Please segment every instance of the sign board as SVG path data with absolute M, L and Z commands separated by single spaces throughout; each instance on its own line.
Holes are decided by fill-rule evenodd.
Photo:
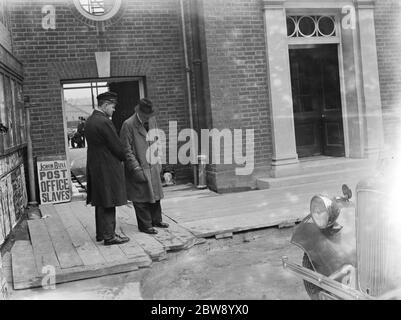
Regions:
M 70 173 L 67 167 L 67 160 L 52 160 L 50 161 L 37 161 L 37 169 L 39 185 L 40 195 L 40 200 L 41 204 L 59 203 L 71 201 L 71 184 Z

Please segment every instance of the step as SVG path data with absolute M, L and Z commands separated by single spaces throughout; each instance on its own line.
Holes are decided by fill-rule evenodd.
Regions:
M 296 175 L 288 177 L 274 178 L 270 177 L 262 178 L 257 179 L 257 189 L 261 190 L 266 189 L 280 188 L 292 186 L 312 184 L 319 183 L 323 183 L 328 184 L 331 180 L 334 184 L 338 184 L 340 185 L 344 183 L 349 184 L 354 183 L 358 181 L 364 177 L 371 175 L 372 171 L 370 168 L 363 168 L 361 169 L 333 170 L 328 171 L 322 170 L 321 172 L 308 174 Z
M 377 163 L 377 159 L 354 159 L 338 157 L 330 157 L 322 158 L 318 157 L 314 158 L 304 158 L 300 160 L 300 174 L 306 174 L 317 173 L 325 171 L 335 171 L 353 169 L 368 169 L 370 170 L 376 167 Z

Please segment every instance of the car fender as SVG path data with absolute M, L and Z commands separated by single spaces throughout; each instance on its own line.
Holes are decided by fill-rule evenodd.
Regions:
M 315 271 L 327 276 L 329 276 L 340 269 L 343 266 L 349 264 L 356 267 L 356 249 L 355 226 L 355 207 L 341 208 L 340 216 L 337 221 L 343 228 L 336 233 L 329 230 L 320 230 L 308 215 L 295 229 L 291 241 L 291 243 L 301 248 L 308 256 L 314 267 Z

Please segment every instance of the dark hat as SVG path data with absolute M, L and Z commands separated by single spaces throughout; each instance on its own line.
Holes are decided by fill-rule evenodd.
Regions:
M 140 114 L 139 115 L 143 114 L 149 117 L 149 116 L 153 116 L 155 114 L 155 110 L 153 109 L 153 105 L 151 101 L 148 99 L 144 98 L 140 100 L 138 105 L 136 107 L 136 112 Z
M 103 101 L 108 101 L 117 102 L 117 94 L 113 92 L 109 91 L 102 93 L 97 96 L 98 104 Z

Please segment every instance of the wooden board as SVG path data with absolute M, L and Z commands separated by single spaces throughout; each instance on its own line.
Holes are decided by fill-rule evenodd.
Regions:
M 84 228 L 71 212 L 68 204 L 59 204 L 54 207 L 62 222 L 66 231 L 69 235 L 73 245 L 81 259 L 86 266 L 95 265 L 99 264 L 106 263 L 106 261 L 101 254 Z
M 84 265 L 76 250 L 72 243 L 72 241 L 70 237 L 65 229 L 63 224 L 59 216 L 55 210 L 54 206 L 50 205 L 44 205 L 40 207 L 42 215 L 49 216 L 44 220 L 59 262 L 62 269 L 80 266 Z
M 163 245 L 155 239 L 150 235 L 143 233 L 139 232 L 137 225 L 135 214 L 132 208 L 125 206 L 118 208 L 118 228 L 120 228 L 123 233 L 136 243 L 149 255 L 151 259 L 155 261 L 159 261 L 166 258 L 166 251 Z
M 236 215 L 241 213 L 244 214 L 263 209 L 270 210 L 291 205 L 298 205 L 307 208 L 313 195 L 326 192 L 333 195 L 338 188 L 331 186 L 322 186 L 311 189 L 298 186 L 282 190 L 266 190 L 252 191 L 235 194 L 226 194 L 211 198 L 190 200 L 183 202 L 176 206 L 170 203 L 164 206 L 164 213 L 177 222 L 182 223 L 184 222 L 195 221 L 202 219 Z
M 154 261 L 159 261 L 165 259 L 166 259 L 166 251 L 163 245 L 158 241 L 151 235 L 145 233 L 139 232 L 134 232 L 136 233 L 131 233 L 132 237 L 132 239 L 138 243 L 151 258 Z M 127 227 L 127 225 L 123 225 L 122 227 L 124 231 L 126 234 L 130 234 L 129 228 L 133 228 L 131 227 Z
M 43 218 L 36 220 L 28 220 L 28 226 L 35 259 L 38 272 L 41 272 L 42 268 L 49 265 L 54 267 L 57 271 L 61 268 L 58 260 L 45 223 Z
M 195 236 L 189 232 L 184 229 L 177 226 L 177 224 L 172 221 L 167 216 L 163 215 L 163 220 L 169 220 L 165 222 L 167 222 L 170 224 L 169 228 L 164 229 L 162 228 L 157 228 L 159 234 L 151 235 L 162 244 L 166 251 L 169 251 L 185 249 L 193 245 L 196 241 Z M 119 223 L 125 223 L 129 225 L 137 227 L 137 223 L 134 210 L 131 206 L 123 206 L 118 209 L 118 217 Z M 132 231 L 136 228 L 128 228 Z
M 135 261 L 130 261 L 125 263 L 107 263 L 99 265 L 95 265 L 80 267 L 75 267 L 67 269 L 63 269 L 61 272 L 57 272 L 55 280 L 56 284 L 79 280 L 92 278 L 138 270 L 138 267 Z M 14 290 L 40 287 L 42 284 L 42 276 L 33 276 L 29 277 L 28 274 L 23 274 L 21 278 L 14 279 Z
M 276 226 L 283 223 L 294 223 L 299 221 L 306 216 L 307 212 L 303 212 L 300 210 L 290 210 L 287 208 L 283 208 L 273 212 L 258 212 L 245 215 L 235 215 L 227 217 L 222 217 L 214 218 L 182 223 L 181 225 L 191 231 L 198 237 L 207 237 L 214 236 L 218 234 L 227 233 L 231 232 L 231 233 L 249 230 Z
M 120 247 L 115 245 L 109 246 L 104 246 L 103 242 L 96 242 L 95 217 L 94 210 L 92 212 L 90 207 L 86 207 L 82 202 L 73 202 L 69 204 L 70 206 L 70 210 L 80 222 L 89 235 L 91 239 L 107 263 L 108 262 L 115 262 L 117 261 L 126 262 L 128 258 L 127 257 L 120 248 Z
M 184 243 L 183 247 L 180 248 L 182 249 L 188 249 L 195 245 L 200 243 L 195 235 L 188 230 L 182 227 L 175 222 L 166 215 L 163 215 L 163 221 L 169 223 L 169 231 L 171 232 L 179 239 Z
M 40 281 L 41 281 L 42 277 L 37 268 L 32 246 L 30 241 L 16 241 L 13 246 L 11 252 L 12 268 L 14 289 L 25 288 L 31 287 L 31 285 Z

